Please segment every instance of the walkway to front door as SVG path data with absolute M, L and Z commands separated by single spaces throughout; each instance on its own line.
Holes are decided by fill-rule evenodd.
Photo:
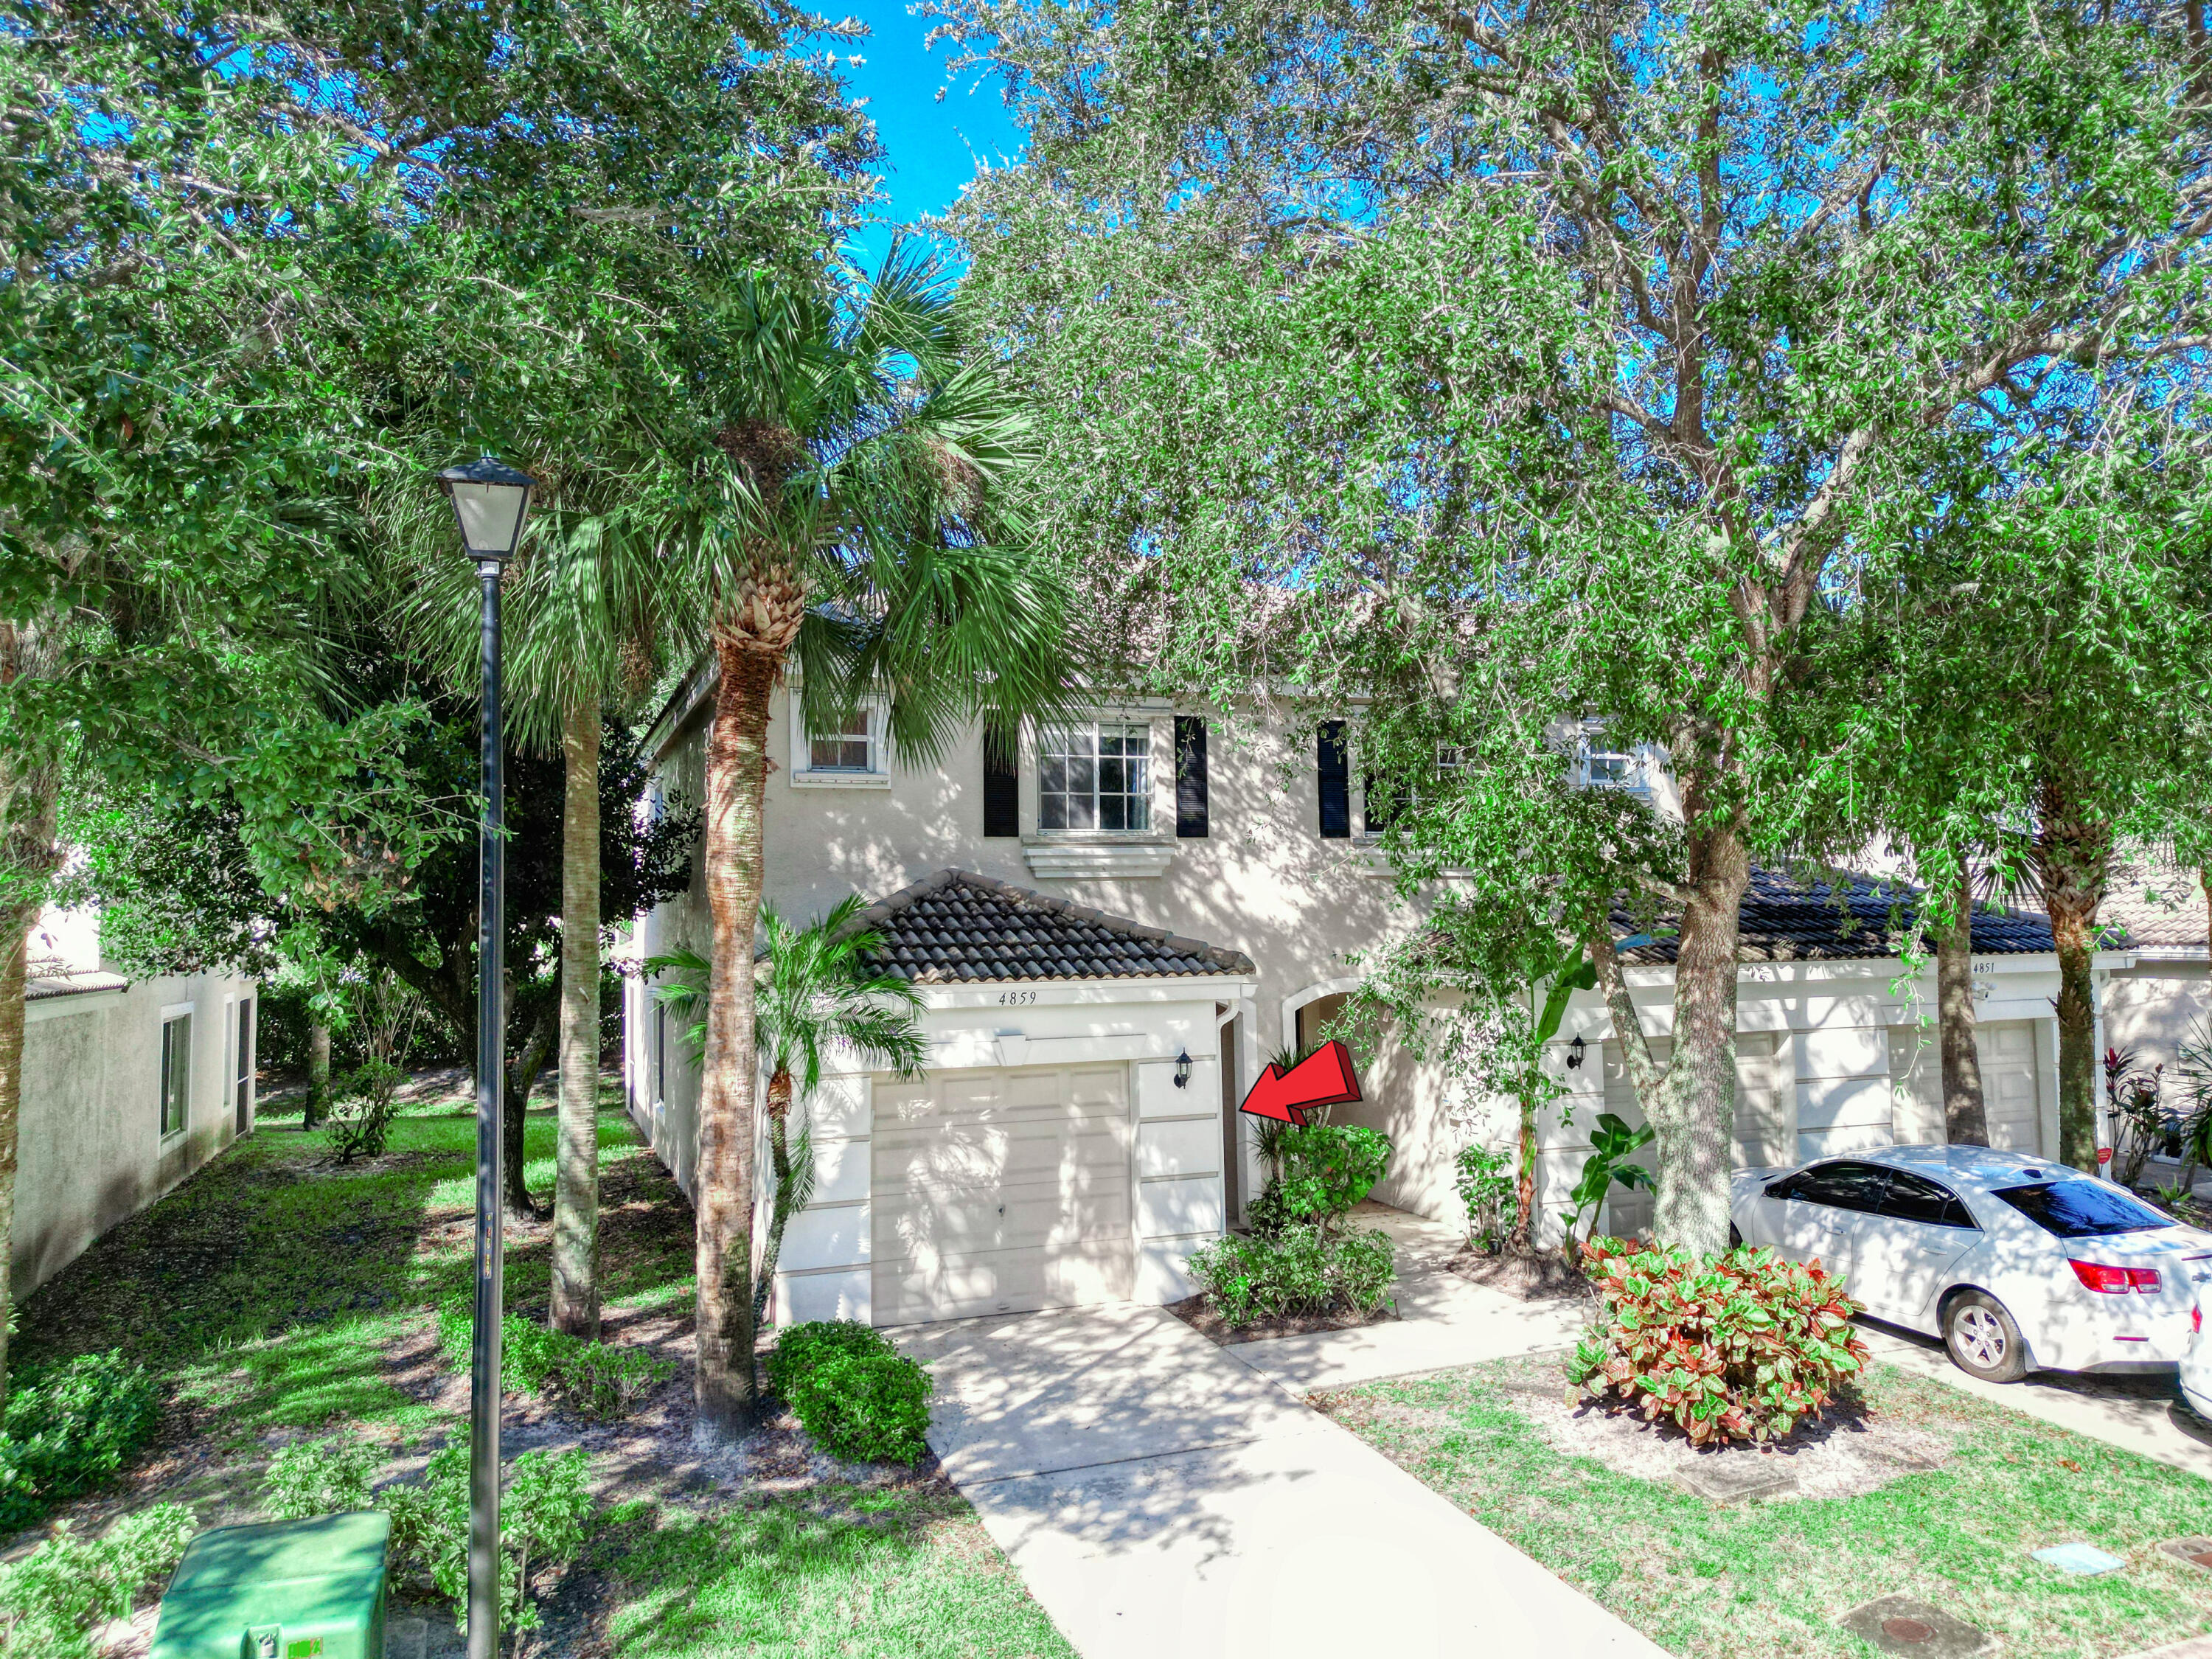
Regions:
M 1656 1659 L 1662 1650 L 1268 1379 L 1158 1308 L 1118 1305 L 913 1328 L 899 1334 L 901 1347 L 930 1369 L 938 1385 L 931 1444 L 1039 1601 L 1085 1659 L 1335 1659 L 1365 1651 L 1400 1659 L 1542 1653 L 1546 1659 Z

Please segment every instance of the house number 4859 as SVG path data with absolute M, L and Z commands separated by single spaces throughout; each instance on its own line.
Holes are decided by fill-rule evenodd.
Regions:
M 1023 1006 L 1035 1004 L 1037 994 L 1033 990 L 1024 991 L 1007 991 L 1001 994 L 998 1000 L 1000 1005 Z

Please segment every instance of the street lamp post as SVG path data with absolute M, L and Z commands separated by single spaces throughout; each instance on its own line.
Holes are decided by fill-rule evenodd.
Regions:
M 503 954 L 504 860 L 500 600 L 502 571 L 519 544 L 534 479 L 489 458 L 441 472 L 437 480 L 453 506 L 463 543 L 480 577 L 482 674 L 480 874 L 477 1081 L 477 1171 L 471 1391 L 471 1491 L 467 1601 L 468 1659 L 497 1659 L 500 1621 L 500 1388 L 503 1262 L 501 1191 L 503 1120 Z

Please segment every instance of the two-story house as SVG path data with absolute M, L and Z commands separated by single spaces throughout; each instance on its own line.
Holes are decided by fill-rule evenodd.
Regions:
M 1106 703 L 1069 727 L 1025 731 L 1011 764 L 993 760 L 976 730 L 928 768 L 902 768 L 872 708 L 838 732 L 804 731 L 787 693 L 775 711 L 765 838 L 768 902 L 802 923 L 855 891 L 868 896 L 887 960 L 921 989 L 930 1060 L 920 1084 L 854 1069 L 830 1078 L 807 1104 L 818 1179 L 785 1239 L 775 1299 L 779 1321 L 842 1316 L 896 1323 L 1131 1297 L 1156 1303 L 1187 1295 L 1189 1252 L 1232 1224 L 1264 1178 L 1239 1102 L 1270 1056 L 1311 1039 L 1358 981 L 1353 959 L 1418 926 L 1418 907 L 1398 900 L 1337 726 L 1296 735 L 1164 702 Z M 1892 896 L 1865 884 L 1838 895 L 1762 875 L 1744 911 L 1738 1158 L 1759 1165 L 1942 1133 L 1931 972 L 1910 979 L 1884 944 Z M 2056 1149 L 2056 961 L 2040 918 L 1994 915 L 1976 927 L 1978 1006 L 1994 1140 L 2039 1152 Z M 1383 1129 L 1396 1150 L 1377 1198 L 1431 1218 L 1454 1215 L 1453 1161 L 1469 1137 L 1509 1138 L 1512 1108 L 1475 1099 L 1402 1051 L 1376 1055 L 1362 1078 L 1366 1100 L 1336 1115 Z M 1601 1109 L 1638 1120 L 1601 999 L 1578 994 L 1550 1058 L 1567 1091 L 1543 1123 L 1540 1198 L 1553 1234 Z M 633 1115 L 687 1190 L 696 1165 L 698 1074 L 678 1029 L 634 977 L 628 990 L 627 1095 Z M 662 798 L 701 800 L 711 666 L 679 690 L 647 737 Z M 1623 941 L 1645 1030 L 1663 1041 L 1672 1013 L 1668 945 Z M 709 938 L 702 887 L 642 920 L 629 948 L 641 957 Z M 1596 751 L 1579 763 L 1590 786 L 1649 788 L 1667 811 L 1666 786 L 1636 757 Z M 1638 1226 L 1644 1200 L 1622 1192 L 1611 1224 Z

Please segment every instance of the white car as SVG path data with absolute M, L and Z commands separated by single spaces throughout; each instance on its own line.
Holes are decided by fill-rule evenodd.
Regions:
M 2014 1382 L 2033 1369 L 2171 1373 L 2185 1357 L 2198 1285 L 2212 1277 L 2212 1234 L 2179 1224 L 2113 1184 L 2022 1155 L 1966 1146 L 1908 1146 L 1816 1162 L 1793 1171 L 1747 1170 L 1734 1176 L 1731 1212 L 1735 1237 L 1836 1273 L 1875 1318 L 1943 1338 L 1953 1360 L 1972 1375 L 1993 1382 Z

